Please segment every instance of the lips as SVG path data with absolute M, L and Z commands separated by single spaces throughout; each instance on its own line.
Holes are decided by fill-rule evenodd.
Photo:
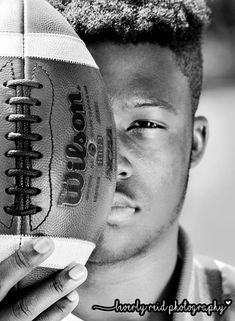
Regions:
M 120 193 L 115 193 L 113 201 L 113 203 L 112 207 L 118 207 L 127 208 L 131 208 L 135 209 L 136 208 L 136 204 L 132 201 L 126 196 Z
M 119 193 L 115 193 L 112 207 L 110 215 L 109 215 L 107 223 L 111 226 L 118 226 L 120 227 L 129 225 L 134 217 L 137 209 L 136 204 L 126 196 L 123 194 Z

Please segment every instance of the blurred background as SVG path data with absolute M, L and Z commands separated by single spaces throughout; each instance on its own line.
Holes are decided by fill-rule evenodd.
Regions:
M 204 63 L 204 86 L 198 113 L 198 115 L 204 115 L 208 118 L 209 124 L 209 139 L 207 149 L 203 159 L 198 166 L 192 169 L 189 184 L 189 189 L 182 215 L 181 222 L 189 234 L 192 240 L 195 254 L 208 255 L 231 264 L 235 266 L 235 0 L 210 0 L 209 5 L 212 11 L 212 23 L 206 34 L 203 45 Z

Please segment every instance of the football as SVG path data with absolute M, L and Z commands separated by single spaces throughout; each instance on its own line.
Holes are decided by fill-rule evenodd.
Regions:
M 103 229 L 110 211 L 115 187 L 116 171 L 116 147 L 115 128 L 112 114 L 105 92 L 105 87 L 97 65 L 85 45 L 62 15 L 44 0 L 1 0 L 0 5 L 0 96 L 1 103 L 0 124 L 0 245 L 0 261 L 5 259 L 31 238 L 38 238 L 42 236 L 50 236 L 55 244 L 55 251 L 42 265 L 32 278 L 42 279 L 48 268 L 61 269 L 73 261 L 83 264 L 87 262 Z

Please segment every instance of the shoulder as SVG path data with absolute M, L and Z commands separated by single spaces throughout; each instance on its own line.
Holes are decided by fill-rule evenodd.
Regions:
M 235 267 L 209 257 L 200 256 L 194 258 L 194 267 L 195 273 L 197 277 L 199 285 L 206 287 L 212 299 L 216 298 L 216 299 L 222 303 L 229 302 L 229 308 L 227 311 L 227 320 L 235 320 Z
M 219 282 L 221 282 L 221 287 L 222 285 L 223 292 L 225 295 L 229 294 L 233 294 L 234 297 L 235 295 L 235 267 L 209 257 L 199 256 L 194 258 L 194 265 L 196 269 L 196 270 L 201 271 L 201 274 L 205 275 L 206 273 L 208 282 L 215 283 L 214 286 L 215 285 Z

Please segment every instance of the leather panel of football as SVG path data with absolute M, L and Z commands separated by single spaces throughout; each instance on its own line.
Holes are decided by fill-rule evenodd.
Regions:
M 23 14 L 23 9 L 24 5 L 22 0 L 16 0 L 18 1 L 12 0 L 1 0 L 0 7 L 1 8 L 0 13 L 0 32 L 16 33 L 24 31 L 23 30 L 23 26 L 24 28 L 22 16 Z
M 73 29 L 68 23 L 66 19 L 60 14 L 48 3 L 44 1 L 43 5 L 38 5 L 38 1 L 32 0 L 26 0 L 24 2 L 27 18 L 27 33 L 45 33 L 62 34 L 71 36 L 78 37 L 76 33 Z
M 87 66 L 42 60 L 29 59 L 27 63 L 28 77 L 43 84 L 43 89 L 35 89 L 31 90 L 31 96 L 38 99 L 42 106 L 33 106 L 31 110 L 33 114 L 40 116 L 43 121 L 32 126 L 32 131 L 39 134 L 43 137 L 41 141 L 33 143 L 33 148 L 41 152 L 43 156 L 41 160 L 33 160 L 33 168 L 41 170 L 44 175 L 32 181 L 33 186 L 41 189 L 41 194 L 32 198 L 33 205 L 42 206 L 42 211 L 36 215 L 31 216 L 25 234 L 43 234 L 55 236 L 80 238 L 96 242 L 110 209 L 107 205 L 112 203 L 115 178 L 115 134 L 112 116 L 109 111 L 103 83 L 98 70 Z M 74 194 L 74 204 L 66 204 L 68 197 L 66 187 L 66 176 L 70 173 L 74 174 L 79 173 L 84 182 L 81 192 L 81 198 L 77 204 L 78 195 Z M 82 109 L 81 113 L 77 112 L 84 121 L 84 130 L 78 131 L 74 128 L 73 119 L 75 115 L 71 110 L 72 103 L 69 97 L 73 95 L 81 96 L 81 100 L 75 108 Z M 70 146 L 76 150 L 83 150 L 86 154 L 84 158 L 68 157 L 66 150 Z M 85 163 L 84 170 L 72 170 L 80 163 Z

